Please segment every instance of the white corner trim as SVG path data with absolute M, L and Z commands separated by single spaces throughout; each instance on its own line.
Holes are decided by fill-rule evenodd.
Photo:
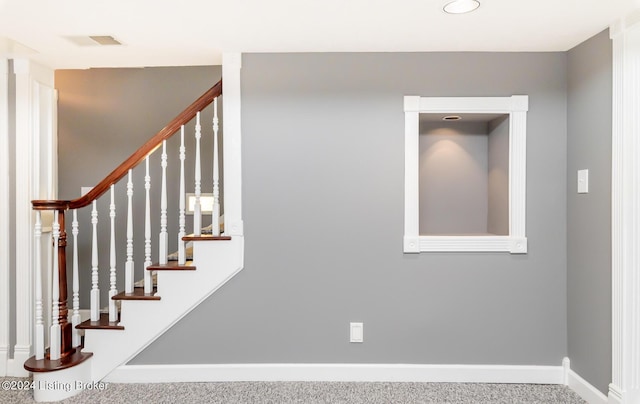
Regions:
M 612 181 L 612 381 L 609 392 L 611 402 L 628 403 L 640 401 L 640 346 L 637 342 L 640 338 L 640 301 L 637 297 L 640 293 L 640 274 L 637 269 L 640 264 L 640 258 L 637 253 L 637 247 L 640 242 L 640 229 L 637 225 L 640 220 L 640 173 L 637 167 L 637 157 L 640 152 L 640 122 L 637 118 L 637 112 L 640 106 L 640 11 L 636 11 L 612 25 L 610 32 L 613 43 Z
M 350 382 L 439 382 L 563 384 L 563 366 L 512 366 L 490 365 L 428 365 L 406 364 L 213 364 L 201 365 L 193 365 L 127 365 L 118 367 L 103 380 L 110 382 L 121 383 L 201 382 L 264 381 L 327 381 Z
M 570 362 L 568 358 L 564 358 L 563 362 L 563 366 L 565 374 L 565 384 L 575 392 L 583 399 L 590 404 L 607 404 L 608 400 L 607 396 L 601 392 L 571 369 L 570 368 Z
M 9 224 L 10 206 L 9 181 L 8 180 L 10 171 L 9 162 L 9 134 L 8 130 L 9 114 L 8 106 L 9 98 L 9 84 L 8 59 L 0 57 L 0 178 L 4 179 L 0 183 L 0 377 L 7 375 L 7 366 L 10 335 L 10 303 L 9 299 L 10 293 L 9 277 L 10 263 L 10 243 L 11 237 Z
M 243 236 L 242 201 L 242 170 L 241 147 L 242 140 L 241 131 L 241 68 L 242 53 L 223 53 L 222 75 L 223 79 L 223 95 L 222 99 L 224 112 L 223 127 L 224 138 L 223 147 L 224 158 L 223 162 L 224 168 L 223 173 L 224 177 L 223 181 L 225 185 L 224 194 L 225 234 L 232 236 Z
M 428 97 L 404 96 L 405 126 L 405 206 L 403 251 L 407 253 L 430 252 L 509 252 L 513 254 L 527 253 L 526 222 L 526 118 L 528 108 L 528 95 L 514 95 L 510 97 Z M 510 114 L 509 145 L 509 234 L 505 236 L 420 236 L 419 229 L 419 113 L 493 113 Z

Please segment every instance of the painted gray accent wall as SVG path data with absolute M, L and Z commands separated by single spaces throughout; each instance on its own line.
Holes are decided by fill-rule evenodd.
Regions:
M 420 234 L 426 235 L 441 234 L 487 234 L 488 186 L 488 147 L 487 124 L 482 122 L 421 122 L 419 140 L 419 166 Z
M 242 78 L 243 182 L 246 268 L 130 362 L 134 364 L 265 363 L 388 363 L 560 365 L 567 353 L 566 274 L 566 53 L 384 53 L 330 54 L 243 54 Z M 530 102 L 527 126 L 527 233 L 530 251 L 525 256 L 502 253 L 443 253 L 403 254 L 404 117 L 402 96 L 506 96 L 528 93 Z M 349 344 L 349 321 L 364 322 L 364 344 Z
M 509 134 L 510 126 L 508 114 L 504 116 L 494 119 L 489 122 L 488 127 L 489 134 L 488 139 L 488 153 L 489 157 L 488 162 L 489 166 L 488 179 L 488 209 L 487 228 L 489 233 L 500 235 L 509 235 Z
M 59 70 L 55 72 L 55 82 L 59 95 L 58 107 L 59 195 L 60 199 L 73 199 L 80 196 L 81 187 L 95 185 L 221 78 L 221 66 L 199 67 L 186 67 L 126 69 Z M 168 165 L 168 227 L 170 252 L 177 250 L 179 169 L 179 134 L 167 141 Z M 134 253 L 136 280 L 142 279 L 144 256 L 144 162 L 133 171 L 134 195 Z M 79 238 L 79 265 L 81 269 L 81 308 L 89 308 L 89 291 L 91 287 L 91 206 L 79 210 L 80 233 Z M 109 191 L 98 202 L 98 218 L 101 303 L 104 308 L 108 301 L 109 275 Z M 126 178 L 116 185 L 116 219 L 118 290 L 124 290 L 124 263 L 126 259 Z M 160 193 L 161 181 L 160 150 L 151 156 L 152 261 L 158 262 L 158 236 L 160 229 Z M 212 110 L 211 106 L 202 113 L 202 192 L 212 192 Z M 187 192 L 194 192 L 194 122 L 185 126 L 185 139 L 187 154 L 185 165 Z M 71 253 L 73 246 L 71 235 L 71 213 L 66 221 L 69 244 L 67 251 Z M 192 232 L 193 216 L 187 216 L 187 233 Z M 211 224 L 210 216 L 204 216 L 203 224 Z M 68 273 L 71 278 L 71 262 L 68 258 Z
M 611 379 L 611 298 L 611 164 L 612 92 L 612 45 L 607 30 L 568 51 L 568 142 L 567 165 L 567 263 L 568 350 L 572 369 L 606 395 Z M 578 169 L 589 169 L 589 194 L 577 194 L 577 173 Z

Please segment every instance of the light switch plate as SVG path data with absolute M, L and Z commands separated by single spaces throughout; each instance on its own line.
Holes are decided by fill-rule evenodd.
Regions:
M 359 322 L 360 323 L 356 323 L 352 322 L 351 324 L 350 322 L 350 342 L 355 343 L 362 343 L 363 341 L 363 323 Z
M 585 194 L 589 192 L 589 170 L 587 169 L 581 169 L 583 170 L 578 170 L 578 183 L 577 185 L 579 194 Z

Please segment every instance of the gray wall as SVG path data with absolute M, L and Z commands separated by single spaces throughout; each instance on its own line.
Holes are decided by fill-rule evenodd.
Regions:
M 568 350 L 572 369 L 605 394 L 611 380 L 611 193 L 612 61 L 612 46 L 607 30 L 568 52 L 568 95 L 567 214 L 568 250 L 567 254 L 568 270 Z M 589 194 L 577 194 L 577 173 L 578 169 L 589 169 Z
M 487 228 L 489 233 L 500 235 L 509 235 L 509 129 L 510 125 L 508 115 L 491 120 L 488 125 L 489 134 L 488 145 L 489 164 L 488 181 L 488 209 Z
M 58 112 L 59 140 L 59 198 L 74 199 L 80 196 L 81 186 L 94 186 L 191 103 L 221 78 L 220 66 L 198 67 L 123 69 L 58 70 L 55 74 L 55 81 L 59 94 Z M 179 163 L 178 157 L 179 135 L 167 141 L 168 165 L 168 223 L 170 252 L 177 250 Z M 142 279 L 144 256 L 144 162 L 134 170 L 134 257 L 136 264 L 136 279 Z M 100 284 L 103 308 L 107 302 L 109 255 L 109 192 L 98 201 L 99 258 L 100 262 Z M 91 289 L 91 223 L 90 206 L 80 210 L 79 263 L 81 270 L 81 292 Z M 160 210 L 160 152 L 156 151 L 150 159 L 151 173 L 152 237 L 152 260 L 158 262 L 158 241 Z M 126 245 L 126 180 L 116 184 L 116 235 L 118 268 L 124 268 Z M 202 192 L 211 192 L 212 107 L 203 112 L 201 120 L 203 134 L 201 148 L 208 158 L 202 160 Z M 187 155 L 185 164 L 187 192 L 194 192 L 194 129 L 193 122 L 185 128 Z M 89 293 L 81 293 L 81 308 L 89 308 Z M 69 216 L 67 231 L 70 241 L 68 251 L 72 252 L 71 221 Z M 118 291 L 124 288 L 124 276 L 119 272 Z M 187 233 L 192 231 L 192 216 L 187 216 Z M 210 216 L 203 220 L 205 224 L 210 224 Z
M 488 147 L 487 124 L 483 122 L 424 122 L 420 124 L 419 149 L 420 162 L 419 169 L 419 198 L 420 204 L 419 217 L 420 223 L 419 228 L 420 234 L 426 235 L 441 234 L 482 234 L 487 232 L 488 193 Z
M 566 53 L 501 53 L 319 54 L 247 54 L 243 56 L 242 79 L 243 182 L 246 244 L 245 269 L 133 360 L 135 364 L 300 362 L 560 365 L 566 353 Z M 525 255 L 502 253 L 430 254 L 410 255 L 402 254 L 404 158 L 403 95 L 444 96 L 505 96 L 528 93 L 527 230 L 529 253 Z M 349 321 L 364 321 L 364 344 L 348 342 Z

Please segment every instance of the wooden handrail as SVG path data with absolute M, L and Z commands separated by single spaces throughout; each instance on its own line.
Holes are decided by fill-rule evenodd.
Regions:
M 201 96 L 177 116 L 172 121 L 149 140 L 87 193 L 81 197 L 70 201 L 60 200 L 35 200 L 31 202 L 34 210 L 64 210 L 81 208 L 90 204 L 108 190 L 110 186 L 118 181 L 126 175 L 128 171 L 136 166 L 157 149 L 161 145 L 163 141 L 169 138 L 174 134 L 179 131 L 180 127 L 188 122 L 196 116 L 196 114 L 210 104 L 214 99 L 222 94 L 222 79 Z

